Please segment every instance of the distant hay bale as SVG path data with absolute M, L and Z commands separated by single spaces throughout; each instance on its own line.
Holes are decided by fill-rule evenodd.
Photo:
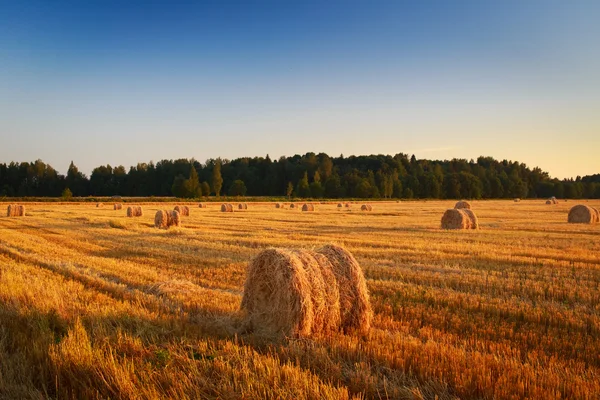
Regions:
M 471 209 L 471 204 L 467 201 L 461 200 L 456 203 L 454 208 L 457 209 Z
M 122 208 L 122 204 L 120 204 L 116 203 L 118 204 L 114 204 L 114 210 L 121 210 Z
M 296 208 L 296 205 L 293 203 L 290 204 L 290 209 Z
M 470 218 L 468 214 L 462 209 L 447 209 L 443 215 L 441 221 L 441 225 L 442 229 L 470 229 L 472 223 Z
M 372 211 L 372 206 L 369 204 L 363 204 L 361 207 L 361 211 Z
M 338 208 L 342 208 L 343 206 L 343 204 L 342 203 L 338 203 L 337 206 Z
M 7 206 L 7 217 L 21 217 L 25 216 L 25 206 L 22 205 L 12 204 Z
M 305 203 L 302 207 L 302 211 L 315 211 L 315 209 L 314 205 L 309 203 Z
M 180 213 L 180 216 L 189 216 L 189 207 L 184 205 L 178 205 L 174 207 L 174 211 L 176 211 Z
M 249 264 L 241 307 L 247 314 L 246 324 L 249 329 L 264 334 L 292 337 L 305 337 L 338 331 L 366 333 L 370 329 L 371 313 L 368 293 L 362 272 L 357 262 L 346 250 L 333 246 L 327 246 L 317 251 L 286 249 L 267 249 L 258 254 Z
M 206 205 L 202 203 L 199 203 L 198 208 L 206 208 Z
M 600 211 L 594 207 L 589 206 L 585 205 L 577 205 L 572 207 L 568 215 L 568 223 L 589 223 L 593 224 L 596 223 L 600 223 Z
M 275 203 L 275 208 L 280 209 L 278 208 L 283 208 L 283 205 L 280 203 Z
M 105 205 L 102 203 L 97 203 L 96 206 L 98 208 L 102 207 Z
M 243 210 L 247 210 L 248 208 L 248 207 L 247 203 L 239 203 L 238 205 L 238 209 Z
M 557 198 L 553 198 L 552 201 L 553 204 L 559 204 L 558 200 L 555 199 Z
M 225 203 L 221 205 L 221 212 L 234 212 L 234 209 L 232 205 L 228 203 Z
M 174 226 L 179 227 L 181 223 L 181 216 L 179 212 L 175 210 L 159 210 L 155 215 L 155 227 L 165 229 Z
M 345 207 L 348 208 L 352 207 L 351 206 L 351 204 L 349 203 L 345 203 Z
M 141 206 L 131 206 L 127 208 L 127 217 L 139 217 L 143 216 L 143 211 Z
M 461 209 L 461 211 L 465 213 L 468 217 L 470 221 L 470 224 L 469 229 L 479 229 L 478 219 L 474 212 L 472 210 L 468 209 Z
M 545 204 L 548 205 L 556 204 L 551 200 L 546 200 Z
M 516 198 L 515 197 L 514 202 L 519 202 L 522 200 L 520 198 Z
M 586 205 L 576 205 L 570 209 L 568 216 L 568 223 L 593 223 L 597 222 L 598 215 L 596 210 Z

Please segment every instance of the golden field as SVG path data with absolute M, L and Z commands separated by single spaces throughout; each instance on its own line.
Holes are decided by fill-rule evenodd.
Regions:
M 200 210 L 194 203 L 181 228 L 162 230 L 154 228 L 154 213 L 160 209 L 172 209 L 174 204 L 143 204 L 144 217 L 126 218 L 126 210 L 113 210 L 113 206 L 28 204 L 25 218 L 0 218 L 0 398 L 117 398 L 130 399 L 180 398 L 239 399 L 274 398 L 509 399 L 595 399 L 600 397 L 600 225 L 567 224 L 567 212 L 576 200 L 548 206 L 542 200 L 471 202 L 482 227 L 479 231 L 442 231 L 439 227 L 442 214 L 455 201 L 437 201 L 372 203 L 373 212 L 360 212 L 360 202 L 338 212 L 336 204 L 318 204 L 314 212 L 275 208 L 274 204 L 249 204 L 248 210 L 222 214 L 218 202 Z M 311 248 L 327 243 L 339 243 L 351 251 L 365 270 L 375 319 L 369 336 L 338 336 L 277 342 L 235 333 L 243 317 L 239 311 L 247 263 L 261 250 L 272 246 Z M 580 203 L 600 207 L 600 200 Z

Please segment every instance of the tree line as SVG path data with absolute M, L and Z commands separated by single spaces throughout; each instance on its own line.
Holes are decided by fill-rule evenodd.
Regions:
M 536 167 L 532 169 L 522 163 L 479 156 L 477 160 L 454 159 L 441 161 L 421 159 L 405 154 L 331 157 L 326 154 L 307 153 L 273 160 L 269 157 L 245 157 L 232 160 L 222 159 L 210 159 L 203 163 L 193 159 L 163 160 L 156 163 L 140 163 L 127 169 L 122 166 L 112 167 L 108 165 L 96 167 L 88 178 L 72 161 L 65 176 L 43 161 L 0 163 L 0 196 L 68 197 L 73 196 L 174 196 L 182 198 L 196 198 L 212 195 L 251 196 L 289 196 L 307 198 L 446 198 L 450 199 L 513 198 L 600 198 L 600 174 L 561 180 L 550 178 L 549 174 Z

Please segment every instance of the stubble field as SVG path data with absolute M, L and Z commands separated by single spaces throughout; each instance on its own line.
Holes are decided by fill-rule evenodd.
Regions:
M 173 208 L 174 204 L 143 204 L 144 217 L 127 219 L 125 210 L 89 205 L 27 204 L 26 218 L 0 218 L 0 398 L 217 398 L 228 399 L 285 398 L 289 399 L 318 398 L 467 399 L 544 398 L 594 399 L 600 397 L 600 225 L 566 224 L 567 214 L 574 201 L 551 205 L 532 201 L 476 201 L 472 203 L 482 228 L 478 231 L 443 231 L 438 227 L 444 210 L 453 206 L 453 201 L 372 203 L 373 212 L 360 212 L 360 203 L 339 211 L 335 204 L 317 205 L 314 213 L 275 208 L 273 204 L 251 204 L 247 210 L 221 214 L 218 203 L 210 203 L 204 210 L 189 202 L 191 212 L 180 229 L 158 230 L 152 226 L 155 210 Z M 243 317 L 239 312 L 247 263 L 263 249 L 274 246 L 312 248 L 328 243 L 342 244 L 354 254 L 365 272 L 374 312 L 373 328 L 368 336 L 337 335 L 312 339 L 272 341 L 236 332 Z M 599 208 L 600 201 L 581 202 Z

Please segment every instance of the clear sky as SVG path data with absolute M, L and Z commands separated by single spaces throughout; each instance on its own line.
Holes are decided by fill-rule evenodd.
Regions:
M 60 1 L 0 0 L 0 161 L 31 161 L 40 158 L 65 174 L 71 159 L 84 173 L 101 164 L 128 166 L 159 159 L 258 156 L 269 154 L 272 158 L 314 151 L 333 155 L 406 153 L 429 159 L 472 158 L 482 155 L 525 162 L 528 166 L 538 166 L 559 178 L 600 172 L 600 0 L 434 1 L 310 1 L 306 0 L 242 1 Z

